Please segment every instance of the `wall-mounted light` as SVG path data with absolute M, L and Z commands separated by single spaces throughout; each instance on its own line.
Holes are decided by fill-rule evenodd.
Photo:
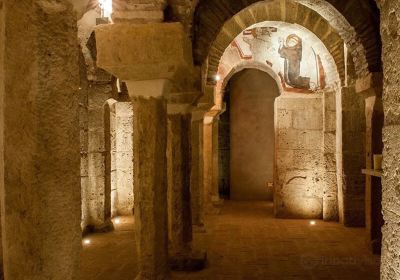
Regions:
M 221 80 L 221 76 L 217 74 L 215 77 L 215 81 L 217 81 L 217 82 Z
M 98 0 L 101 9 L 101 13 L 102 13 L 101 17 L 110 18 L 110 17 L 112 13 L 112 0 Z
M 311 227 L 312 226 L 316 225 L 316 221 L 315 220 L 311 220 L 310 223 Z
M 114 219 L 114 221 L 115 224 L 120 224 L 121 222 L 122 221 L 118 218 Z

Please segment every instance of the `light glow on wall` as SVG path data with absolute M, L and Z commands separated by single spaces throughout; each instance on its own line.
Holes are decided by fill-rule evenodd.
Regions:
M 316 221 L 315 220 L 311 220 L 313 221 L 310 221 L 310 225 L 312 226 L 316 225 Z
M 102 12 L 102 17 L 105 17 L 110 18 L 110 17 L 112 13 L 112 0 L 99 0 L 99 4 Z

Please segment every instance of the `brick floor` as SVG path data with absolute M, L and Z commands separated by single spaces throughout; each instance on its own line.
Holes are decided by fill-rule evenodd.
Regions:
M 360 228 L 346 228 L 337 223 L 328 223 L 319 221 L 313 226 L 306 220 L 288 220 L 274 219 L 272 213 L 272 204 L 264 202 L 236 202 L 228 201 L 224 205 L 220 214 L 208 217 L 206 226 L 207 233 L 195 235 L 195 247 L 207 249 L 209 262 L 208 267 L 204 271 L 193 273 L 173 273 L 172 279 L 215 280 L 223 279 L 242 280 L 289 280 L 296 279 L 375 280 L 379 280 L 379 257 L 371 254 L 365 242 L 365 230 Z M 89 237 L 92 243 L 84 248 L 82 255 L 82 264 L 83 280 L 133 280 L 136 273 L 133 220 L 125 218 L 114 233 L 93 235 Z

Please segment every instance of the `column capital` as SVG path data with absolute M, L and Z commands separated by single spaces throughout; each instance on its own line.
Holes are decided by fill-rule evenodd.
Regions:
M 167 79 L 156 79 L 152 80 L 148 80 L 138 81 L 133 80 L 125 81 L 128 89 L 128 93 L 131 99 L 136 97 L 153 98 L 158 98 L 165 97 L 171 88 L 171 82 Z

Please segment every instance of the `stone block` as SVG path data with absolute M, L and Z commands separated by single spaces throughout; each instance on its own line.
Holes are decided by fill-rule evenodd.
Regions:
M 277 128 L 288 128 L 292 127 L 292 111 L 290 111 L 283 109 L 279 109 L 278 111 L 277 109 L 277 114 L 276 118 L 277 120 L 277 125 L 276 123 Z
M 337 123 L 336 116 L 336 112 L 334 111 L 325 111 L 324 118 L 324 122 L 323 126 L 324 128 L 324 132 L 334 132 L 336 131 Z
M 137 80 L 170 79 L 174 77 L 177 72 L 183 73 L 192 67 L 192 63 L 191 44 L 180 23 L 157 23 L 139 24 L 118 23 L 114 24 L 101 25 L 96 28 L 97 52 L 98 66 L 104 69 L 123 80 Z
M 322 130 L 323 126 L 323 115 L 322 106 L 319 108 L 314 110 L 310 109 L 306 110 L 294 110 L 292 114 L 293 122 L 293 128 L 301 130 Z
M 105 141 L 104 132 L 103 128 L 91 128 L 88 133 L 88 138 L 89 136 L 88 143 L 88 151 L 89 153 L 102 152 L 105 150 Z
M 89 153 L 88 156 L 88 172 L 90 177 L 103 176 L 104 176 L 105 168 L 105 158 L 103 153 Z

